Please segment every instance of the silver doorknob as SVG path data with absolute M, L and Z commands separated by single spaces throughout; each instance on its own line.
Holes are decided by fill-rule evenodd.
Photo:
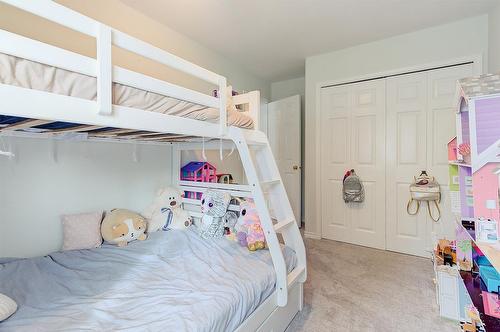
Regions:
M 293 170 L 298 170 L 300 167 L 298 165 L 294 165 L 293 168 Z

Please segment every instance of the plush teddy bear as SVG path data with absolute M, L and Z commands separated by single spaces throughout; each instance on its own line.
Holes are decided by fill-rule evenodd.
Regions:
M 109 243 L 116 244 L 121 247 L 126 246 L 130 242 L 134 240 L 145 240 L 147 237 L 145 233 L 147 225 L 143 217 L 136 213 L 125 209 L 114 209 L 107 213 L 101 224 L 101 233 L 104 240 Z
M 154 201 L 147 210 L 142 213 L 146 218 L 148 222 L 148 226 L 147 229 L 148 233 L 155 232 L 161 229 L 162 230 L 175 229 L 184 230 L 192 224 L 192 220 L 187 211 L 182 208 L 182 200 L 183 194 L 177 189 L 170 187 L 166 187 L 158 191 Z
M 218 238 L 223 236 L 226 223 L 226 219 L 225 219 L 227 211 L 231 198 L 230 194 L 220 191 L 208 189 L 202 196 L 201 204 L 201 211 L 203 215 L 198 226 L 199 231 L 201 238 Z
M 265 235 L 263 230 L 261 224 L 255 204 L 253 201 L 248 200 L 240 202 L 240 214 L 235 227 L 237 240 L 241 246 L 246 246 L 251 251 L 262 249 L 264 249 L 266 245 L 265 240 Z

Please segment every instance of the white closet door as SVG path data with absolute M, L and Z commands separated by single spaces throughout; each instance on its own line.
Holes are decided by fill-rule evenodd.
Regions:
M 427 124 L 427 73 L 395 77 L 387 79 L 387 199 L 386 203 L 387 219 L 387 249 L 400 252 L 418 255 L 424 255 L 426 235 L 428 233 L 425 209 L 415 216 L 408 215 L 406 209 L 409 196 L 409 186 L 416 174 L 426 169 L 427 159 L 426 148 Z
M 441 211 L 441 220 L 437 223 L 433 222 L 429 219 L 431 236 L 435 234 L 439 238 L 445 237 L 449 239 L 454 239 L 455 220 L 451 212 L 451 205 L 449 193 L 449 168 L 447 156 L 447 144 L 456 134 L 456 112 L 457 108 L 456 89 L 457 80 L 466 77 L 475 76 L 473 64 L 468 64 L 460 66 L 436 70 L 428 72 L 428 120 L 427 165 L 428 169 L 432 175 L 436 177 L 441 186 L 442 197 L 442 201 L 440 205 Z M 432 249 L 433 243 L 429 237 L 426 248 L 427 255 Z
M 387 200 L 386 204 L 387 216 L 387 250 L 428 257 L 432 246 L 432 237 L 454 236 L 448 231 L 454 229 L 450 208 L 448 181 L 447 143 L 455 134 L 455 95 L 457 79 L 472 75 L 472 64 L 400 76 L 387 79 Z M 443 198 L 441 205 L 442 218 L 437 224 L 429 218 L 426 204 L 422 205 L 419 213 L 415 216 L 407 215 L 406 206 L 409 196 L 408 188 L 414 176 L 419 174 L 421 170 L 427 170 L 429 174 L 435 176 L 441 186 Z
M 385 102 L 385 80 L 375 80 L 369 82 L 359 83 L 336 87 L 324 88 L 321 93 L 321 104 L 322 168 L 321 173 L 322 183 L 321 187 L 322 207 L 322 233 L 325 238 L 377 248 L 385 249 Z M 345 172 L 353 167 L 363 182 L 365 189 L 365 203 L 344 203 L 342 196 L 342 182 Z
M 321 185 L 321 193 L 322 237 L 345 242 L 352 242 L 351 223 L 351 211 L 344 202 L 342 196 L 342 182 L 345 171 L 351 168 L 351 129 L 352 87 L 348 85 L 338 87 L 324 88 L 321 91 Z

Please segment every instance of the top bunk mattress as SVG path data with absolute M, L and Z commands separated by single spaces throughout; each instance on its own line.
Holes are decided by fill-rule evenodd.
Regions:
M 234 331 L 275 289 L 276 277 L 269 251 L 263 250 L 251 252 L 226 238 L 203 240 L 192 227 L 185 231 L 161 231 L 150 234 L 147 240 L 133 242 L 122 248 L 108 244 L 96 249 L 57 252 L 43 257 L 0 262 L 0 292 L 14 299 L 18 304 L 18 311 L 5 321 L 0 323 L 0 331 L 114 331 L 119 330 L 142 331 Z M 284 246 L 283 251 L 288 271 L 291 272 L 296 265 L 295 252 Z
M 2 53 L 0 53 L 0 84 L 5 84 L 90 100 L 97 100 L 97 85 L 96 78 L 89 76 Z M 219 110 L 184 101 L 116 83 L 113 83 L 113 98 L 112 103 L 116 105 L 188 118 L 202 121 L 217 122 L 219 118 Z M 227 125 L 248 129 L 253 129 L 253 119 L 242 112 L 228 109 Z

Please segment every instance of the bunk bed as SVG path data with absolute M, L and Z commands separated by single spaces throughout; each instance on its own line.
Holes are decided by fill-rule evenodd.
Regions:
M 180 168 L 180 154 L 182 150 L 206 148 L 234 148 L 239 152 L 248 184 L 195 183 L 180 181 L 178 172 L 172 176 L 174 183 L 186 191 L 202 192 L 210 188 L 225 191 L 236 197 L 252 197 L 256 204 L 269 249 L 254 256 L 237 249 L 232 251 L 230 259 L 237 262 L 262 258 L 262 276 L 272 282 L 254 290 L 257 300 L 245 305 L 242 300 L 231 304 L 232 310 L 240 313 L 239 318 L 224 325 L 217 325 L 215 317 L 205 317 L 194 329 L 207 330 L 215 326 L 240 331 L 283 331 L 296 313 L 302 309 L 303 284 L 306 279 L 306 260 L 304 244 L 294 216 L 266 136 L 259 129 L 260 92 L 255 91 L 232 97 L 232 104 L 243 105 L 244 113 L 228 107 L 228 99 L 224 92 L 215 97 L 114 65 L 111 56 L 112 47 L 118 47 L 217 86 L 219 91 L 227 91 L 226 78 L 121 32 L 49 0 L 28 1 L 16 0 L 0 0 L 7 4 L 94 38 L 98 47 L 95 59 L 0 29 L 0 64 L 3 68 L 0 74 L 0 134 L 41 138 L 74 139 L 141 144 L 165 144 L 172 147 L 172 161 Z M 149 260 L 145 257 L 158 257 L 164 239 L 154 234 L 151 240 L 120 249 L 124 260 L 140 257 L 133 265 L 138 269 L 147 269 L 151 263 L 166 273 L 177 271 L 164 260 Z M 0 262 L 4 271 L 12 264 L 27 264 L 33 266 L 45 260 L 53 263 L 72 262 L 74 269 L 83 271 L 91 265 L 88 260 L 112 252 L 113 247 L 85 251 L 79 260 L 62 253 L 20 262 Z M 186 232 L 181 242 L 185 245 L 200 246 L 193 232 Z M 186 199 L 185 204 L 196 218 L 199 201 Z M 232 285 L 239 293 L 238 287 L 249 287 L 261 280 L 257 278 Z M 158 306 L 170 305 L 161 294 L 152 294 Z M 17 292 L 22 300 L 20 306 L 29 305 L 28 295 Z M 227 318 L 228 312 L 218 312 L 215 306 L 212 315 L 222 315 Z M 80 309 L 85 309 L 85 303 L 72 303 Z M 99 315 L 87 317 L 98 324 Z M 224 280 L 224 269 L 220 268 L 220 280 Z M 214 277 L 208 283 L 218 283 L 218 279 Z M 215 257 L 224 250 L 214 250 Z M 16 326 L 15 314 L 10 322 Z M 100 275 L 94 270 L 89 277 Z M 230 274 L 237 281 L 241 276 Z M 185 321 L 178 326 L 189 327 Z M 115 328 L 128 328 L 122 324 Z M 126 301 L 132 308 L 135 303 Z

